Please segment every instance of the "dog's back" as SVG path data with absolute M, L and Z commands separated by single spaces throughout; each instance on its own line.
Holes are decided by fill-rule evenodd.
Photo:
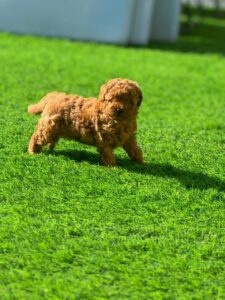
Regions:
M 64 94 L 66 93 L 52 92 L 50 93 L 49 93 L 41 99 L 38 103 L 31 105 L 28 106 L 28 113 L 34 115 L 41 114 L 43 111 L 45 107 L 50 101 L 57 102 L 58 102 L 61 97 L 66 95 Z

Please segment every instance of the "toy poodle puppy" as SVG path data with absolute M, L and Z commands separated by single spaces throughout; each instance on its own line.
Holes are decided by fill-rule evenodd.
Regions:
M 123 147 L 131 159 L 142 165 L 144 162 L 142 152 L 136 141 L 135 135 L 137 128 L 136 119 L 139 108 L 142 101 L 142 94 L 139 85 L 135 82 L 127 79 L 118 78 L 107 81 L 101 88 L 98 99 L 94 98 L 84 98 L 78 95 L 67 94 L 59 92 L 52 92 L 48 94 L 38 103 L 28 107 L 28 114 L 42 114 L 37 126 L 30 140 L 28 150 L 29 154 L 38 153 L 42 150 L 43 146 L 48 145 L 51 151 L 59 139 L 64 138 L 78 141 L 85 144 L 96 146 L 101 158 L 102 164 L 108 166 L 115 166 L 116 162 L 113 150 L 118 147 Z

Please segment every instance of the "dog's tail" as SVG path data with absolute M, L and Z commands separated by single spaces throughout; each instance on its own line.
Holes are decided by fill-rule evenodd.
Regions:
M 43 111 L 46 105 L 49 101 L 50 100 L 53 93 L 56 93 L 54 92 L 48 94 L 39 101 L 38 103 L 31 105 L 28 106 L 28 113 L 34 115 L 41 114 Z

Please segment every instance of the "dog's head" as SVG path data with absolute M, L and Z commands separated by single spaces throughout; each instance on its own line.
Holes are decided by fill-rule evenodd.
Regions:
M 105 109 L 109 110 L 111 115 L 112 115 L 116 118 L 127 118 L 135 117 L 141 104 L 142 100 L 142 93 L 138 84 L 134 81 L 129 80 L 127 79 L 118 78 L 110 80 L 101 87 L 99 97 L 99 101 L 104 102 Z

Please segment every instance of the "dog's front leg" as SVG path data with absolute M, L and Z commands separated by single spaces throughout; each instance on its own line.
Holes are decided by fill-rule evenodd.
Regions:
M 140 164 L 144 164 L 145 162 L 143 158 L 142 151 L 140 147 L 137 143 L 135 136 L 132 136 L 123 146 L 124 150 L 126 151 L 130 158 Z
M 98 148 L 98 152 L 100 153 L 101 161 L 102 164 L 106 166 L 110 166 L 112 167 L 116 166 L 116 160 L 113 152 L 113 148 L 107 147 L 103 148 Z

